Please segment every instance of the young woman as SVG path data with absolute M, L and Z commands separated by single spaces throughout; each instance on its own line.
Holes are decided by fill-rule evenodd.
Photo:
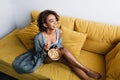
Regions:
M 57 23 L 59 18 L 58 14 L 54 11 L 50 10 L 46 10 L 42 12 L 41 12 L 38 18 L 38 26 L 40 30 L 40 32 L 36 35 L 34 40 L 35 44 L 35 49 L 32 49 L 28 51 L 24 54 L 23 54 L 17 58 L 16 59 L 13 64 L 13 66 L 19 74 L 20 73 L 26 73 L 33 72 L 36 68 L 40 66 L 40 64 L 45 63 L 45 64 L 48 63 L 55 61 L 51 59 L 48 55 L 48 51 L 53 48 L 54 48 L 60 51 L 60 59 L 56 60 L 56 62 L 59 62 L 64 64 L 70 67 L 72 71 L 82 79 L 85 80 L 90 80 L 90 76 L 91 77 L 95 79 L 100 79 L 101 77 L 101 75 L 97 72 L 91 70 L 86 67 L 76 60 L 76 59 L 67 49 L 62 46 L 62 31 L 60 31 L 57 27 Z

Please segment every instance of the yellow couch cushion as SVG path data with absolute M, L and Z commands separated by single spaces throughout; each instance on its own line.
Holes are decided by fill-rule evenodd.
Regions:
M 113 58 L 109 65 L 109 67 L 106 74 L 106 80 L 120 80 L 120 48 L 119 46 L 119 50 L 115 56 L 114 59 Z
M 75 18 L 64 16 L 60 16 L 59 20 L 59 24 L 61 28 L 63 26 L 67 28 L 67 29 L 74 30 L 74 24 Z
M 34 47 L 34 37 L 38 32 L 39 34 L 39 29 L 35 24 L 31 23 L 31 24 L 27 26 L 26 25 L 24 29 L 23 27 L 23 29 L 19 31 L 17 35 L 22 42 L 28 50 L 29 49 L 30 49 Z
M 45 64 L 44 64 L 40 66 L 41 68 L 42 69 L 38 69 L 33 73 L 38 74 L 38 78 L 41 73 L 42 76 L 46 76 L 48 79 L 49 80 L 69 80 L 70 75 L 72 72 L 70 69 L 70 68 L 63 64 L 58 62 L 51 62 L 53 63 Z M 75 76 L 76 76 L 76 75 L 75 74 Z M 46 80 L 47 80 L 47 79 L 46 78 Z M 75 78 L 75 80 L 76 80 L 76 79 Z
M 37 25 L 38 16 L 40 13 L 41 12 L 37 10 L 33 10 L 31 13 L 31 19 L 32 21 L 30 22 L 36 22 Z
M 80 19 L 76 19 L 75 22 L 75 31 L 87 33 L 88 35 L 88 37 L 86 41 L 84 47 L 83 45 L 83 49 L 93 52 L 101 54 L 105 54 L 110 51 L 113 46 L 116 45 L 117 42 L 120 41 L 120 34 L 119 36 L 120 32 L 120 28 L 119 26 L 115 26 L 107 24 L 100 23 L 96 22 L 89 21 Z
M 106 71 L 108 71 L 112 63 L 112 62 L 118 54 L 118 53 L 120 50 L 120 41 L 112 50 L 105 55 L 106 67 Z
M 62 36 L 63 46 L 69 50 L 73 55 L 79 55 L 80 53 L 80 51 L 82 48 L 87 36 L 87 34 L 74 31 L 70 30 L 65 27 L 62 27 Z
M 119 77 L 120 71 L 120 66 L 119 68 L 120 62 L 120 43 L 119 43 L 108 53 L 107 54 L 105 57 L 106 63 L 106 80 L 120 80 L 120 75 Z

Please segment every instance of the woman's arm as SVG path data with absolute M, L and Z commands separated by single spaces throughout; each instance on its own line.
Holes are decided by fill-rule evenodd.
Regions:
M 47 53 L 46 52 L 44 49 L 42 44 L 41 43 L 42 38 L 41 40 L 38 36 L 39 35 L 36 35 L 34 41 L 36 54 L 37 53 L 41 54 L 40 55 L 40 57 L 45 57 Z

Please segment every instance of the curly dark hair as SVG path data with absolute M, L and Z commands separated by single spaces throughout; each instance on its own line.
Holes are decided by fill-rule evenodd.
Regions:
M 37 22 L 38 22 L 38 26 L 41 32 L 42 31 L 46 31 L 46 26 L 45 28 L 43 24 L 46 23 L 47 15 L 48 17 L 51 13 L 52 14 L 56 17 L 56 21 L 60 20 L 59 19 L 59 15 L 54 11 L 50 10 L 45 10 L 43 11 L 39 14 Z

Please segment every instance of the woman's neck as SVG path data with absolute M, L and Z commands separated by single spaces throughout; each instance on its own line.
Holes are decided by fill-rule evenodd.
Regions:
M 56 29 L 54 30 L 47 29 L 45 33 L 48 35 L 50 35 L 56 33 Z

